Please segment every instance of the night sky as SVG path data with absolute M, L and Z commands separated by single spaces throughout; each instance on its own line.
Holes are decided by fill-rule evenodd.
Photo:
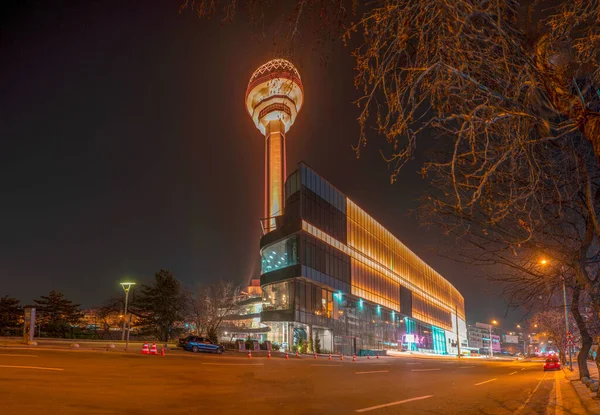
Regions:
M 0 296 L 9 294 L 27 303 L 54 288 L 88 308 L 122 293 L 118 282 L 126 278 L 148 283 L 158 269 L 167 267 L 188 287 L 225 278 L 241 283 L 259 274 L 259 219 L 263 212 L 264 140 L 244 109 L 244 95 L 249 77 L 258 66 L 276 56 L 277 47 L 270 38 L 261 40 L 256 29 L 240 15 L 232 24 L 200 20 L 192 12 L 178 14 L 179 0 L 147 1 L 19 2 L 18 9 L 4 10 L 0 30 L 0 101 L 1 173 Z M 477 277 L 481 270 L 438 257 L 433 251 L 436 245 L 450 243 L 438 231 L 420 228 L 408 213 L 427 185 L 416 173 L 420 160 L 412 161 L 394 185 L 389 184 L 388 170 L 378 151 L 384 141 L 374 136 L 358 161 L 351 147 L 358 135 L 357 110 L 351 101 L 359 96 L 353 85 L 353 61 L 348 50 L 338 45 L 322 64 L 322 51 L 308 44 L 299 46 L 291 59 L 299 70 L 305 89 L 305 104 L 287 137 L 288 173 L 302 159 L 366 210 L 464 293 L 469 321 L 502 320 L 505 310 L 499 287 Z M 516 314 L 510 314 L 505 327 L 516 321 Z

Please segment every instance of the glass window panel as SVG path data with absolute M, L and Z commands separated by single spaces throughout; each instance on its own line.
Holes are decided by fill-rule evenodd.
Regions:
M 264 274 L 279 269 L 298 264 L 298 236 L 294 234 L 294 236 L 267 246 L 261 252 L 262 259 L 261 268 L 261 273 Z

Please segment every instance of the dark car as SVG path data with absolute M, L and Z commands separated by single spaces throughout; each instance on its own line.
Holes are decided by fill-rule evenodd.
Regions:
M 545 362 L 544 367 L 544 371 L 551 370 L 560 370 L 561 366 L 560 361 L 556 358 L 547 358 Z
M 222 354 L 225 350 L 224 346 L 217 344 L 213 343 L 209 338 L 198 337 L 195 339 L 187 341 L 183 347 L 187 351 L 191 351 L 195 353 L 200 352 L 209 352 L 213 353 Z

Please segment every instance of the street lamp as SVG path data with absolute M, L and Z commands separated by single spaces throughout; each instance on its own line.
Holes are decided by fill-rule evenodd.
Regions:
M 493 346 L 492 329 L 492 325 L 496 325 L 499 323 L 495 320 L 492 320 L 491 324 L 489 325 L 490 345 L 490 357 L 493 358 Z
M 124 282 L 120 283 L 125 292 L 125 298 L 124 315 L 123 326 L 122 337 L 122 341 L 125 340 L 125 330 L 127 318 L 128 295 L 131 288 L 131 287 L 136 284 L 132 282 Z M 129 341 L 129 334 L 131 323 L 131 317 L 129 323 L 129 324 L 127 332 L 127 336 L 126 345 L 125 349 L 127 350 Z
M 564 275 L 561 275 L 563 292 L 564 309 L 565 319 L 566 337 L 568 337 L 569 333 L 568 311 L 567 304 L 566 288 L 565 279 Z M 572 362 L 572 358 L 571 347 L 567 342 L 566 346 L 568 347 L 569 357 L 569 362 L 570 370 L 573 371 Z M 543 259 L 539 262 L 543 265 L 545 265 L 549 262 L 545 259 Z M 563 274 L 562 271 L 562 265 L 561 268 L 561 274 Z

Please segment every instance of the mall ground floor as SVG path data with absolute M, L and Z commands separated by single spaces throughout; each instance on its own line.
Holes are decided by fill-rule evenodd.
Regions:
M 285 350 L 291 350 L 293 346 L 311 339 L 320 343 L 321 352 L 349 355 L 355 354 L 360 355 L 379 350 L 414 351 L 436 354 L 457 354 L 456 334 L 446 330 L 424 323 L 408 317 L 400 317 L 393 326 L 391 322 L 381 324 L 352 321 L 343 319 L 333 328 L 293 321 L 263 322 L 271 328 L 265 339 L 278 344 Z M 467 343 L 464 338 L 461 343 L 466 349 Z
M 315 281 L 302 278 L 293 278 L 262 285 L 262 308 L 260 314 L 260 323 L 269 327 L 266 340 L 279 344 L 282 349 L 290 350 L 301 342 L 318 341 L 322 352 L 342 353 L 348 355 L 366 353 L 370 350 L 404 350 L 438 354 L 457 354 L 457 327 L 460 322 L 464 330 L 460 337 L 462 346 L 467 347 L 466 325 L 452 313 L 447 313 L 443 322 L 438 326 L 424 322 L 406 313 L 402 313 L 345 292 L 340 288 L 334 289 L 329 285 L 315 283 Z

